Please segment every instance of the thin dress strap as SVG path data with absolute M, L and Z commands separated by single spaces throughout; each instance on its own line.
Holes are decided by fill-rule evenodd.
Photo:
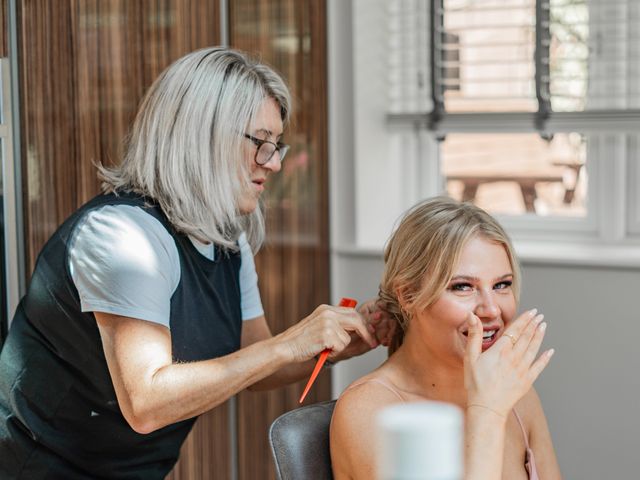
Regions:
M 349 390 L 366 383 L 376 383 L 381 385 L 396 395 L 403 403 L 407 401 L 401 396 L 399 392 L 388 383 L 378 379 L 367 379 L 365 380 L 357 381 L 348 386 L 342 393 L 337 400 L 336 406 L 341 400 L 343 395 Z M 332 415 L 330 423 L 330 429 L 334 428 L 333 427 L 333 421 L 335 417 Z
M 529 480 L 540 480 L 536 468 L 534 456 L 532 451 L 529 445 L 528 436 L 520 416 L 514 407 L 513 412 L 522 431 L 526 447 L 525 466 L 529 476 Z
M 376 383 L 381 385 L 396 395 L 401 401 L 406 402 L 406 401 L 398 391 L 389 383 L 379 379 L 371 378 L 373 379 L 368 379 L 353 383 L 345 389 L 343 393 L 351 389 L 366 383 Z

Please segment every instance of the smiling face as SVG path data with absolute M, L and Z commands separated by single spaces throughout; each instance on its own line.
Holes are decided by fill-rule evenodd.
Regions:
M 242 194 L 239 200 L 239 209 L 242 214 L 252 213 L 257 207 L 259 198 L 264 189 L 264 184 L 270 172 L 277 173 L 281 168 L 280 156 L 277 151 L 266 164 L 260 166 L 255 161 L 257 145 L 249 139 L 244 140 L 243 160 L 247 163 L 250 176 L 250 188 Z M 283 124 L 278 103 L 272 98 L 266 98 L 262 104 L 246 133 L 257 139 L 278 143 L 281 139 L 283 134 Z
M 420 348 L 426 348 L 430 354 L 438 358 L 462 362 L 467 340 L 467 328 L 466 323 L 469 312 L 473 312 L 482 322 L 485 336 L 482 347 L 483 351 L 489 348 L 502 334 L 505 328 L 515 315 L 516 307 L 516 299 L 511 287 L 514 275 L 504 246 L 478 236 L 468 241 L 462 250 L 457 265 L 453 268 L 452 277 L 447 286 L 435 302 L 426 309 L 415 314 L 411 321 L 405 342 L 412 338 L 420 344 Z

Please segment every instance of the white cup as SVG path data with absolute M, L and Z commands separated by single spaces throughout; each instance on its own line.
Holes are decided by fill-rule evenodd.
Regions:
M 439 402 L 427 401 L 394 405 L 381 410 L 377 417 L 377 448 L 376 453 L 378 480 L 462 480 L 464 467 L 463 462 L 463 414 L 460 408 L 451 404 Z

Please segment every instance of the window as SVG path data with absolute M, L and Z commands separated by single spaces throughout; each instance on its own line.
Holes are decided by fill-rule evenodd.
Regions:
M 424 112 L 397 107 L 407 103 L 395 98 L 387 118 L 391 125 L 412 125 L 429 133 L 437 141 L 436 156 L 422 155 L 422 162 L 437 163 L 441 189 L 452 197 L 472 201 L 498 216 L 516 238 L 566 237 L 606 243 L 622 242 L 631 235 L 640 234 L 640 177 L 638 136 L 633 135 L 640 127 L 640 58 L 640 2 L 636 0 L 432 0 L 424 12 L 429 36 L 423 47 L 428 54 L 422 75 L 430 80 L 424 91 L 429 98 Z M 415 2 L 399 1 L 391 12 L 403 17 L 422 14 Z M 395 36 L 390 36 L 400 48 L 406 48 L 411 40 L 405 31 Z M 415 80 L 407 69 L 398 76 L 408 85 Z M 395 88 L 402 93 L 412 89 Z
M 629 203 L 630 207 L 628 213 L 628 234 L 633 237 L 640 238 L 640 148 L 640 135 L 629 136 L 628 150 L 629 154 L 629 171 L 627 189 L 629 196 Z
M 496 133 L 448 134 L 443 141 L 440 149 L 442 172 L 446 180 L 446 189 L 449 195 L 459 200 L 470 201 L 493 213 L 507 215 L 537 214 L 547 216 L 586 217 L 587 207 L 586 135 L 575 133 L 557 133 L 548 140 L 535 133 L 518 133 L 504 134 Z

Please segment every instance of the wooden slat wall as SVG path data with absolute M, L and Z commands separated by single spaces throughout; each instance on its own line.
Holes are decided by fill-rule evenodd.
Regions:
M 8 57 L 8 28 L 7 30 L 8 22 L 8 7 L 7 0 L 0 0 L 0 57 Z
M 92 161 L 117 162 L 121 154 L 121 143 L 144 92 L 161 71 L 172 61 L 189 51 L 219 43 L 219 0 L 55 0 L 22 0 L 18 5 L 21 65 L 20 74 L 21 84 L 22 140 L 25 212 L 25 234 L 27 241 L 27 271 L 31 271 L 37 254 L 45 241 L 66 216 L 97 192 L 99 187 Z
M 20 72 L 25 231 L 28 272 L 32 270 L 38 252 L 52 232 L 72 211 L 100 190 L 93 161 L 117 162 L 121 155 L 122 141 L 144 92 L 161 71 L 171 62 L 189 51 L 219 43 L 219 0 L 55 0 L 22 0 L 18 5 L 21 64 Z M 204 479 L 214 471 L 217 478 L 227 478 L 230 471 L 230 449 L 227 405 L 223 405 L 199 420 L 183 448 L 181 460 L 176 467 L 172 479 Z
M 266 315 L 273 333 L 279 333 L 310 313 L 318 304 L 329 302 L 328 205 L 327 112 L 325 14 L 325 0 L 230 0 L 230 46 L 255 54 L 284 75 L 291 89 L 294 102 L 292 123 L 286 134 L 286 140 L 292 147 L 280 173 L 269 180 L 266 192 L 267 214 L 267 244 L 256 258 L 261 292 Z M 297 407 L 305 381 L 278 391 L 262 393 L 243 392 L 238 396 L 239 480 L 275 478 L 267 437 L 268 427 L 278 415 Z M 330 376 L 326 371 L 320 377 L 305 401 L 309 404 L 330 398 Z

